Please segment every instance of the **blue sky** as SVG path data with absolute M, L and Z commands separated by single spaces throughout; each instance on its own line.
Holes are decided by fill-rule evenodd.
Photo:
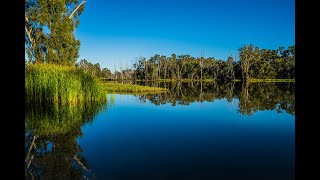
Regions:
M 115 68 L 119 69 L 120 63 L 124 67 L 129 67 L 137 57 L 142 56 L 149 58 L 155 54 L 167 55 L 176 54 L 188 54 L 197 57 L 203 52 L 205 57 L 213 57 L 217 59 L 226 59 L 231 54 L 235 55 L 238 48 L 245 44 L 252 44 L 262 48 L 277 48 L 280 46 L 286 46 L 293 45 L 295 41 L 295 4 L 294 0 L 210 0 L 148 0 L 87 0 L 85 10 L 80 17 L 80 24 L 76 30 L 75 35 L 81 41 L 80 54 L 79 60 L 86 59 L 93 63 L 100 63 L 101 67 L 107 67 L 113 71 Z

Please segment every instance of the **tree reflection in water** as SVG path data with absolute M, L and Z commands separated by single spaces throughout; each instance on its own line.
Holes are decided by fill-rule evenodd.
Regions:
M 81 126 L 92 121 L 95 116 L 102 110 L 107 110 L 106 106 L 111 105 L 106 102 L 85 102 L 74 105 L 60 105 L 32 103 L 26 103 L 25 118 L 25 125 L 26 129 L 25 138 L 25 179 L 80 179 L 84 178 L 94 179 L 94 175 L 89 168 L 85 158 L 82 155 L 82 150 L 77 141 L 77 138 L 82 136 Z
M 142 102 L 146 102 L 147 100 L 156 105 L 170 103 L 173 107 L 177 104 L 184 105 L 188 105 L 194 102 L 205 102 L 203 101 L 211 102 L 225 98 L 230 103 L 234 100 L 238 100 L 238 112 L 244 115 L 250 115 L 260 110 L 275 110 L 280 113 L 280 112 L 284 111 L 292 115 L 295 113 L 295 93 L 294 89 L 295 85 L 294 83 L 248 83 L 244 84 L 236 82 L 224 84 L 220 84 L 212 82 L 202 82 L 198 81 L 194 82 L 139 82 L 139 84 L 151 86 L 164 87 L 170 90 L 166 93 L 137 95 Z

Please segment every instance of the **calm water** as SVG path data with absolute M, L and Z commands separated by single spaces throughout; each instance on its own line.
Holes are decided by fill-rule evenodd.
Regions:
M 240 83 L 223 85 L 199 83 L 165 83 L 148 85 L 165 87 L 171 90 L 167 93 L 148 95 L 109 95 L 109 103 L 88 103 L 75 106 L 40 108 L 36 106 L 26 107 L 26 157 L 34 136 L 38 137 L 34 141 L 36 148 L 32 149 L 26 162 L 26 166 L 30 173 L 34 176 L 46 179 L 51 177 L 70 177 L 74 179 L 103 179 L 118 180 L 139 179 L 191 179 L 200 180 L 211 179 L 294 179 L 295 155 L 295 148 L 294 83 L 265 83 L 251 84 L 247 87 L 242 87 Z

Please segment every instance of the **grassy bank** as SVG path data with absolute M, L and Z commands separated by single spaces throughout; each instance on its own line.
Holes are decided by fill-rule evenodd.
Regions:
M 64 104 L 69 103 L 76 103 L 80 101 L 89 100 L 89 101 L 102 100 L 106 99 L 106 94 L 102 90 L 102 88 L 93 77 L 74 67 L 67 66 L 63 66 L 48 64 L 35 64 L 31 65 L 26 65 L 25 70 L 25 96 L 26 102 L 30 101 L 31 102 L 60 103 Z
M 105 82 L 107 83 L 102 83 L 103 88 L 106 93 L 122 93 L 120 94 L 127 93 L 150 93 L 163 92 L 167 91 L 166 89 L 162 88 L 153 87 L 137 85 L 133 84 L 123 84 L 119 83 Z
M 167 89 L 129 84 L 120 84 L 107 82 L 103 84 L 99 79 L 95 79 L 90 75 L 82 71 L 70 66 L 66 66 L 47 64 L 34 64 L 32 65 L 26 65 L 25 72 L 25 96 L 26 102 L 33 102 L 63 104 L 75 104 L 81 101 L 102 101 L 106 100 L 107 94 L 110 93 L 146 93 L 163 92 Z

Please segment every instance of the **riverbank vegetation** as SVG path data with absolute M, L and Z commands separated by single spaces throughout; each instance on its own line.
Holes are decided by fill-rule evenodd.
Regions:
M 89 101 L 102 100 L 106 99 L 106 95 L 107 94 L 103 93 L 103 88 L 93 77 L 86 73 L 71 66 L 67 66 L 48 64 L 30 64 L 25 66 L 25 97 L 26 101 L 34 102 L 59 103 L 65 104 L 72 103 L 76 103 L 80 101 Z
M 222 82 L 238 79 L 243 81 L 251 79 L 274 79 L 295 79 L 295 47 L 294 45 L 287 48 L 281 47 L 276 50 L 270 49 L 261 49 L 252 45 L 247 46 L 245 45 L 239 49 L 239 57 L 233 56 L 229 56 L 227 60 L 216 59 L 213 57 L 203 58 L 205 57 L 193 57 L 189 55 L 180 55 L 178 56 L 174 54 L 168 57 L 164 55 L 159 55 L 157 54 L 148 59 L 140 57 L 134 65 L 133 79 L 138 80 L 158 80 L 162 79 L 181 80 L 207 80 L 224 81 Z
M 25 96 L 26 102 L 42 102 L 58 104 L 73 104 L 78 103 L 81 101 L 104 101 L 106 98 L 108 93 L 139 92 L 163 92 L 167 90 L 163 88 L 152 87 L 130 84 L 104 83 L 95 78 L 82 70 L 72 66 L 68 66 L 49 64 L 27 64 L 25 68 Z
M 131 69 L 120 67 L 120 71 L 115 70 L 113 74 L 108 68 L 101 68 L 99 63 L 93 64 L 84 59 L 75 64 L 77 68 L 81 69 L 95 77 L 102 78 L 108 80 L 123 80 L 146 81 L 163 81 L 167 82 L 174 81 L 211 81 L 228 82 L 233 81 L 268 82 L 293 82 L 295 77 L 295 45 L 291 46 L 287 48 L 281 47 L 277 49 L 261 49 L 250 44 L 249 46 L 245 45 L 238 49 L 238 56 L 229 56 L 226 60 L 216 59 L 213 57 L 203 58 L 205 57 L 193 57 L 189 55 L 179 55 L 173 54 L 170 56 L 161 55 L 157 54 L 147 59 L 143 57 L 138 58 Z
M 125 83 L 126 84 L 110 82 L 105 82 L 107 83 L 103 83 L 104 89 L 106 92 L 111 93 L 124 93 L 122 92 L 131 93 L 140 93 L 148 92 L 152 93 L 153 92 L 165 92 L 168 90 L 164 88 L 154 87 L 145 86 L 133 84 L 129 84 Z

